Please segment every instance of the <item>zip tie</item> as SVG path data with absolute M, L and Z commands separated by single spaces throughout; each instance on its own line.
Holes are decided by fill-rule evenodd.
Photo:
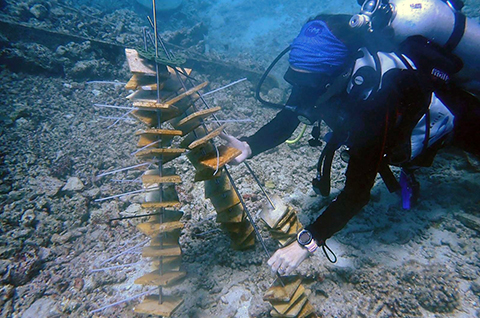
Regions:
M 232 119 L 234 120 L 219 120 L 207 121 L 203 121 L 204 124 L 213 123 L 225 123 L 242 122 L 254 122 L 254 120 L 250 119 L 236 119 L 238 120 Z
M 242 79 L 235 81 L 229 84 L 213 90 L 209 92 L 203 94 L 201 95 L 206 96 L 208 95 L 224 89 L 234 85 L 243 81 L 247 80 L 247 78 L 242 78 Z
M 111 182 L 122 183 L 142 183 L 142 181 L 137 178 L 138 179 L 112 179 Z
M 130 110 L 117 119 L 117 120 L 106 128 L 107 129 L 111 128 L 112 127 L 117 124 L 120 120 L 122 120 L 127 119 L 125 118 L 135 110 L 133 109 L 131 110 Z
M 304 134 L 306 130 L 307 126 L 305 123 L 300 133 L 295 139 L 291 140 L 286 140 L 285 142 L 288 144 L 293 144 L 299 141 Z
M 135 123 L 135 121 L 129 118 L 118 117 L 110 116 L 99 116 L 97 117 L 101 119 L 112 120 L 121 120 L 125 122 L 134 123 Z
M 155 191 L 161 189 L 158 187 L 154 187 L 156 188 L 152 188 L 137 190 L 128 192 L 120 194 L 114 195 L 107 197 L 93 200 L 95 201 L 93 202 L 100 202 L 115 198 L 116 198 L 128 195 L 140 193 L 144 192 L 148 192 Z
M 132 156 L 145 149 L 149 147 L 162 141 L 160 138 L 159 140 L 158 140 L 146 145 L 147 146 L 142 147 L 135 151 L 130 154 Z
M 92 311 L 90 311 L 90 314 L 96 313 L 104 310 L 117 305 L 133 300 L 143 296 L 151 293 L 156 290 L 157 290 L 158 287 L 157 287 L 150 289 L 150 290 L 134 296 L 128 298 L 121 301 L 116 302 L 105 306 Z
M 100 174 L 95 177 L 98 178 L 99 178 L 106 175 L 113 174 L 115 173 L 124 171 L 140 167 L 147 165 L 151 165 L 151 163 L 147 162 L 139 164 L 136 165 L 123 168 L 107 172 L 103 173 Z
M 106 84 L 121 85 L 125 85 L 127 84 L 123 82 L 109 81 L 87 81 L 86 84 Z
M 128 106 L 119 106 L 115 105 L 99 104 L 93 104 L 94 107 L 107 108 L 124 109 L 132 110 L 136 110 L 139 108 Z
M 137 265 L 142 263 L 142 261 L 137 261 L 139 262 L 130 263 L 119 265 L 112 266 L 108 267 L 106 267 L 95 269 L 90 270 L 90 272 L 88 273 L 92 273 L 105 271 L 115 269 L 127 267 Z
M 109 262 L 114 260 L 120 256 L 121 256 L 130 252 L 131 251 L 144 245 L 150 241 L 150 239 L 148 239 L 122 252 L 111 257 L 99 264 L 99 266 L 101 266 Z

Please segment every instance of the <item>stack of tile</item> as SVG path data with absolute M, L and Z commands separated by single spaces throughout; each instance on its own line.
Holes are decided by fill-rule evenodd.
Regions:
M 293 317 L 297 318 L 316 317 L 313 306 L 308 300 L 309 292 L 301 283 L 302 279 L 297 276 L 283 276 L 277 278 L 264 295 L 264 300 L 270 302 L 273 308 L 270 314 L 274 317 Z M 291 207 L 285 206 L 279 198 L 273 198 L 275 209 L 264 207 L 260 215 L 261 219 L 264 221 L 273 237 L 279 244 L 281 248 L 288 245 L 296 240 L 296 235 L 303 227 L 299 221 L 296 212 Z
M 202 119 L 221 109 L 218 107 L 202 111 L 195 112 L 190 115 L 179 116 L 177 119 L 172 121 L 172 126 L 182 131 L 185 137 L 180 145 L 189 150 L 187 156 L 190 161 L 196 170 L 195 181 L 204 181 L 205 189 L 205 197 L 209 198 L 217 213 L 217 221 L 221 226 L 229 235 L 232 241 L 233 248 L 241 250 L 249 248 L 253 246 L 255 242 L 255 234 L 252 226 L 246 217 L 245 211 L 237 192 L 231 183 L 224 168 L 226 164 L 240 154 L 239 149 L 222 146 L 217 146 L 210 141 L 219 135 L 224 128 L 224 125 L 210 132 L 202 125 Z
M 127 97 L 132 101 L 134 108 L 131 114 L 148 127 L 137 133 L 139 150 L 135 154 L 140 161 L 150 162 L 155 168 L 146 171 L 142 178 L 143 186 L 146 192 L 145 201 L 141 206 L 151 215 L 149 221 L 137 226 L 140 231 L 151 238 L 151 244 L 143 249 L 142 255 L 152 259 L 153 271 L 137 279 L 136 284 L 159 286 L 159 294 L 149 296 L 135 308 L 135 312 L 169 317 L 183 301 L 180 297 L 166 296 L 164 288 L 170 288 L 179 282 L 187 274 L 180 270 L 181 250 L 178 240 L 183 225 L 180 221 L 183 213 L 177 210 L 181 207 L 175 187 L 182 179 L 174 173 L 174 169 L 167 169 L 163 166 L 185 153 L 196 169 L 195 181 L 205 181 L 205 196 L 210 199 L 218 214 L 217 220 L 230 236 L 236 249 L 243 249 L 253 246 L 255 242 L 255 235 L 252 226 L 247 219 L 238 194 L 227 175 L 224 165 L 240 154 L 237 149 L 224 146 L 217 147 L 212 140 L 222 132 L 223 126 L 211 131 L 204 125 L 204 119 L 219 111 L 221 107 L 197 110 L 194 103 L 197 99 L 197 92 L 206 86 L 207 81 L 187 90 L 182 80 L 190 74 L 190 70 L 175 68 L 164 65 L 151 63 L 141 58 L 136 50 L 126 49 L 127 60 L 133 76 L 126 85 L 126 89 L 135 91 Z M 173 147 L 172 142 L 175 137 L 183 138 L 178 147 Z
M 136 157 L 141 161 L 151 162 L 156 168 L 147 170 L 142 177 L 143 187 L 146 193 L 144 201 L 142 214 L 150 214 L 149 220 L 137 226 L 140 231 L 151 238 L 150 245 L 143 248 L 141 256 L 152 259 L 152 271 L 145 275 L 136 279 L 134 283 L 143 285 L 158 286 L 158 294 L 147 296 L 134 310 L 139 313 L 169 317 L 183 302 L 183 298 L 165 294 L 164 288 L 172 288 L 186 276 L 186 272 L 180 270 L 181 260 L 181 249 L 179 243 L 179 237 L 183 224 L 180 220 L 183 214 L 179 209 L 181 205 L 174 186 L 181 182 L 181 177 L 175 174 L 174 168 L 165 168 L 165 165 L 184 153 L 186 149 L 171 147 L 173 138 L 182 136 L 182 131 L 173 129 L 163 129 L 164 124 L 181 113 L 181 108 L 174 104 L 177 97 L 178 85 L 169 79 L 175 71 L 161 64 L 158 68 L 142 60 L 136 51 L 127 49 L 126 54 L 130 69 L 133 75 L 127 84 L 126 89 L 135 91 L 128 97 L 132 101 L 135 108 L 131 115 L 147 125 L 147 128 L 137 133 L 138 139 Z M 157 82 L 161 89 L 160 98 L 166 102 L 160 102 L 157 95 Z M 159 70 L 158 81 L 156 68 Z M 187 97 L 189 92 L 182 92 Z

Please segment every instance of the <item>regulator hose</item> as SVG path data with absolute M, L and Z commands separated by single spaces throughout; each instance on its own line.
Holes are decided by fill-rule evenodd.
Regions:
M 304 134 L 306 130 L 307 126 L 307 124 L 303 124 L 303 127 L 301 131 L 297 137 L 295 139 L 291 140 L 286 140 L 285 142 L 288 144 L 293 144 L 299 141 Z
M 273 61 L 265 71 L 260 80 L 256 88 L 256 99 L 266 106 L 268 106 L 276 108 L 282 108 L 285 106 L 282 104 L 272 103 L 261 98 L 260 93 L 261 88 L 266 78 L 271 70 L 276 64 L 291 48 L 291 46 L 289 46 L 281 52 Z

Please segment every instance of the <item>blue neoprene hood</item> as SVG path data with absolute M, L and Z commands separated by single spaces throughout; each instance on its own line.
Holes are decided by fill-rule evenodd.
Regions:
M 300 34 L 296 37 L 291 45 L 291 51 L 289 57 L 289 63 L 293 68 L 315 73 L 323 73 L 328 75 L 332 75 L 338 72 L 346 61 L 348 53 L 347 47 L 338 39 L 332 33 L 324 22 L 319 20 L 314 20 L 305 24 L 302 28 Z

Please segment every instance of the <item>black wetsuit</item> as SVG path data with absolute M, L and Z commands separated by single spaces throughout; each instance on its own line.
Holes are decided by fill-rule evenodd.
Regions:
M 407 136 L 408 126 L 413 128 L 428 107 L 433 88 L 418 71 L 394 69 L 387 72 L 383 77 L 382 88 L 366 101 L 353 100 L 346 92 L 329 100 L 327 104 L 320 107 L 319 116 L 334 130 L 343 130 L 344 135 L 349 136 L 348 141 L 350 157 L 346 173 L 346 182 L 342 192 L 314 222 L 306 227 L 313 235 L 317 242 L 321 243 L 338 231 L 369 202 L 371 188 L 372 188 L 382 160 L 388 160 L 390 154 L 395 152 Z M 471 95 L 461 95 L 453 88 L 445 88 L 439 95 L 448 104 L 457 105 L 450 110 L 456 117 L 455 139 L 460 146 L 468 151 L 480 154 L 480 102 Z M 250 145 L 253 156 L 282 143 L 289 138 L 300 123 L 295 112 L 284 108 L 275 118 L 253 135 L 243 139 Z M 314 105 L 317 98 L 315 92 L 301 87 L 294 87 L 286 105 Z

